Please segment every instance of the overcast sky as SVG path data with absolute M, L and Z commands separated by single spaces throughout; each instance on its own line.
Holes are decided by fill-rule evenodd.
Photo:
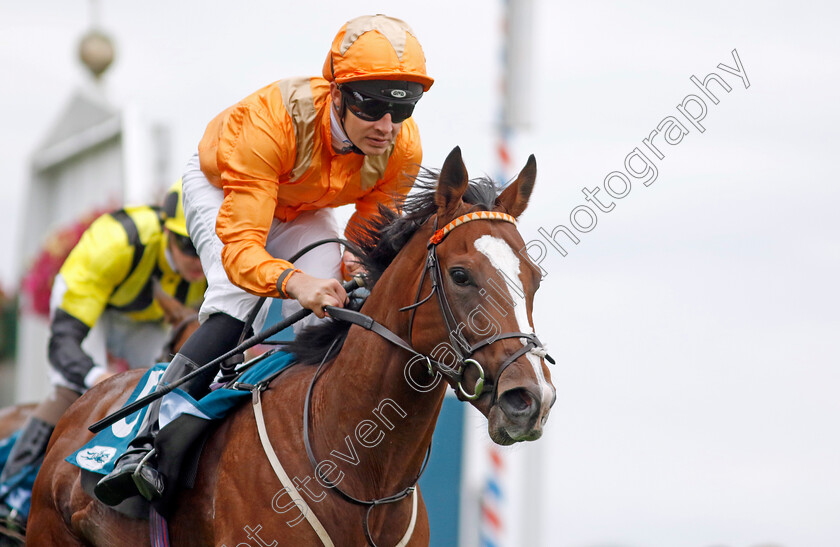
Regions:
M 560 254 L 543 239 L 545 277 L 537 300 L 536 329 L 559 363 L 552 370 L 558 396 L 543 443 L 547 454 L 545 546 L 745 547 L 771 541 L 789 547 L 835 547 L 840 544 L 840 374 L 838 370 L 840 243 L 836 208 L 840 195 L 835 163 L 838 146 L 838 8 L 831 2 L 562 2 L 535 0 L 533 76 L 527 85 L 534 114 L 531 129 L 518 133 L 512 151 L 517 168 L 534 152 L 538 163 L 537 187 L 519 228 L 527 241 L 570 223 L 569 213 L 587 202 L 581 189 L 602 187 L 598 196 L 615 208 L 597 213 L 597 225 Z M 451 147 L 460 145 L 472 175 L 497 172 L 492 136 L 497 112 L 500 2 L 366 2 L 149 1 L 138 3 L 102 2 L 100 22 L 117 44 L 117 61 L 104 80 L 108 98 L 117 106 L 134 105 L 148 118 L 171 126 L 174 163 L 185 163 L 212 116 L 259 87 L 284 76 L 319 73 L 332 37 L 344 21 L 362 13 L 385 12 L 411 23 L 426 51 L 429 73 L 438 80 L 416 111 L 427 166 L 438 167 Z M 0 121 L 0 148 L 4 170 L 0 281 L 11 288 L 20 270 L 15 242 L 28 158 L 75 89 L 86 84 L 75 55 L 77 42 L 88 26 L 89 7 L 81 0 L 15 2 L 0 9 Z M 657 179 L 648 187 L 635 179 L 626 197 L 610 200 L 602 186 L 609 172 L 625 170 L 625 157 L 645 139 L 669 115 L 690 130 L 678 145 L 663 144 Z M 703 78 L 713 70 L 731 86 L 729 94 L 715 87 L 720 104 L 709 104 L 701 133 L 676 108 L 688 94 L 701 94 L 688 78 Z M 716 66 L 735 67 L 735 48 L 751 85 Z

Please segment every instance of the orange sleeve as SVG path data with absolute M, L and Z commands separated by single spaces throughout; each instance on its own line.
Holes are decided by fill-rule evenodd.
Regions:
M 279 297 L 276 283 L 282 271 L 292 267 L 290 262 L 272 257 L 264 248 L 274 215 L 279 182 L 287 178 L 294 165 L 296 151 L 294 129 L 279 94 L 272 96 L 268 94 L 255 101 L 247 99 L 226 112 L 223 120 L 211 129 L 216 132 L 211 138 L 217 139 L 215 150 L 215 164 L 225 196 L 217 218 L 216 231 L 224 246 L 221 254 L 222 262 L 231 282 L 250 293 L 260 296 Z M 213 146 L 205 146 L 209 151 Z
M 422 151 L 418 129 L 416 123 L 410 118 L 404 122 L 382 179 L 366 194 L 355 202 L 356 210 L 349 221 L 345 230 L 345 237 L 353 242 L 356 230 L 367 221 L 377 216 L 379 203 L 394 211 L 412 188 L 422 160 Z

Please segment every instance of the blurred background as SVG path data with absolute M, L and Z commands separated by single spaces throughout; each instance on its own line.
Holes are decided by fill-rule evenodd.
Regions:
M 558 363 L 551 370 L 558 397 L 544 437 L 535 444 L 498 449 L 488 445 L 485 421 L 473 411 L 447 401 L 449 448 L 436 461 L 451 478 L 439 498 L 430 483 L 427 498 L 439 501 L 441 515 L 432 514 L 433 545 L 529 545 L 572 547 L 834 547 L 840 544 L 840 374 L 838 358 L 840 235 L 835 208 L 840 194 L 834 162 L 839 141 L 837 5 L 829 2 L 559 2 L 546 0 L 386 2 L 149 1 L 137 3 L 54 0 L 8 4 L 0 9 L 0 110 L 3 177 L 0 252 L 2 304 L 0 403 L 37 400 L 46 392 L 46 320 L 42 311 L 54 263 L 91 214 L 124 204 L 154 202 L 178 176 L 212 116 L 257 89 L 284 76 L 319 75 L 332 38 L 345 21 L 363 13 L 383 13 L 404 19 L 415 29 L 436 82 L 416 109 L 427 167 L 439 167 L 452 146 L 460 145 L 470 173 L 508 180 L 535 153 L 539 172 L 536 188 L 519 228 L 546 271 L 533 314 L 537 331 Z M 634 178 L 625 198 L 610 199 L 602 185 L 610 172 L 629 172 L 624 160 L 638 146 L 656 164 L 657 178 L 649 187 Z M 670 115 L 689 131 L 676 146 L 659 142 L 663 158 L 656 158 L 642 142 Z M 701 96 L 707 107 L 702 133 L 676 109 L 690 93 Z M 732 90 L 708 84 L 720 103 L 714 105 L 691 80 L 719 74 Z M 563 224 L 579 241 L 558 234 L 565 256 L 545 238 Z M 581 191 L 598 187 L 609 212 L 596 208 Z M 717 66 L 736 67 L 735 48 L 750 85 Z M 587 204 L 595 217 L 570 213 Z

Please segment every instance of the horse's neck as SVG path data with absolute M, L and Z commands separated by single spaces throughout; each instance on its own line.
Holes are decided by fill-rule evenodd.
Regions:
M 313 402 L 319 407 L 322 414 L 339 416 L 332 431 L 321 430 L 317 436 L 321 449 L 338 450 L 344 455 L 355 448 L 356 456 L 350 455 L 360 473 L 356 474 L 356 488 L 365 488 L 370 496 L 391 495 L 398 489 L 408 486 L 421 467 L 432 436 L 447 384 L 440 380 L 435 387 L 427 389 L 417 382 L 411 383 L 407 378 L 407 373 L 414 378 L 421 377 L 426 385 L 434 383 L 422 371 L 424 365 L 410 362 L 412 355 L 374 333 L 354 327 L 339 354 L 319 381 Z M 406 340 L 408 336 L 408 313 L 397 311 L 399 307 L 412 302 L 401 303 L 402 297 L 390 298 L 381 295 L 406 295 L 406 279 L 419 276 L 419 271 L 408 270 L 381 280 L 375 295 L 363 311 Z
M 397 489 L 406 487 L 419 471 L 429 445 L 442 402 L 446 384 L 442 382 L 435 388 L 423 394 L 409 384 L 403 375 L 409 355 L 370 332 L 354 333 L 339 355 L 318 381 L 313 399 L 313 409 L 317 408 L 320 416 L 334 416 L 334 426 L 328 429 L 315 427 L 313 433 L 323 458 L 329 455 L 349 463 L 355 477 L 355 489 L 363 488 L 369 497 L 393 494 Z M 341 465 L 348 472 L 348 465 Z

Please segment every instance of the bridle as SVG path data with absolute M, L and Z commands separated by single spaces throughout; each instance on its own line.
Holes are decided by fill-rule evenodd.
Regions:
M 532 353 L 554 364 L 555 362 L 547 352 L 535 333 L 511 332 L 496 334 L 471 345 L 463 334 L 455 317 L 443 286 L 443 276 L 437 254 L 437 247 L 453 229 L 468 222 L 479 220 L 502 221 L 516 224 L 514 217 L 505 213 L 482 211 L 461 215 L 441 229 L 436 229 L 427 246 L 427 256 L 413 304 L 399 309 L 411 312 L 408 331 L 408 341 L 412 340 L 413 325 L 416 309 L 436 295 L 449 336 L 450 346 L 458 360 L 454 367 L 414 350 L 413 345 L 364 314 L 342 308 L 327 307 L 331 317 L 358 325 L 379 335 L 425 361 L 428 373 L 432 376 L 436 371 L 451 381 L 453 386 L 457 386 L 456 395 L 460 400 L 475 400 L 489 392 L 493 393 L 491 405 L 497 401 L 499 380 L 504 371 L 523 354 Z M 482 365 L 473 357 L 476 352 L 498 341 L 511 338 L 524 339 L 523 347 L 507 357 L 500 367 L 495 382 L 488 382 Z M 464 375 L 469 366 L 474 366 L 479 374 L 471 393 L 463 387 Z M 421 301 L 420 296 L 427 273 L 431 283 L 431 290 Z
M 449 335 L 451 346 L 459 360 L 455 366 L 450 366 L 415 350 L 409 342 L 368 316 L 357 311 L 329 306 L 326 309 L 330 317 L 360 326 L 375 333 L 412 354 L 425 360 L 428 373 L 433 376 L 436 371 L 451 381 L 453 386 L 457 386 L 456 394 L 460 400 L 475 400 L 489 392 L 493 393 L 492 406 L 497 400 L 499 380 L 505 369 L 520 357 L 530 352 L 554 364 L 554 360 L 547 354 L 541 342 L 534 333 L 508 332 L 486 338 L 472 345 L 462 334 L 446 295 L 443 284 L 443 278 L 437 253 L 437 247 L 453 229 L 465 223 L 479 220 L 502 221 L 516 224 L 514 217 L 505 213 L 482 211 L 461 215 L 441 229 L 437 229 L 437 217 L 434 226 L 435 230 L 427 245 L 427 256 L 413 304 L 400 309 L 400 311 L 410 311 L 408 340 L 412 340 L 412 330 L 416 309 L 436 295 Z M 368 525 L 370 513 L 375 506 L 399 501 L 412 494 L 429 460 L 431 449 L 429 444 L 422 466 L 409 487 L 389 496 L 371 500 L 361 500 L 343 491 L 327 477 L 321 473 L 309 439 L 310 404 L 314 387 L 336 342 L 333 342 L 312 378 L 305 398 L 303 416 L 303 438 L 306 452 L 312 466 L 324 484 L 333 490 L 348 502 L 368 507 L 363 523 L 364 533 L 369 544 L 375 547 Z M 508 357 L 499 368 L 495 383 L 487 381 L 483 366 L 473 358 L 475 353 L 499 340 L 512 338 L 526 339 L 522 347 Z M 463 386 L 464 374 L 469 366 L 474 366 L 479 373 L 471 394 Z M 420 296 L 427 272 L 431 282 L 431 290 L 421 301 Z
M 459 387 L 455 394 L 462 400 L 476 400 L 485 393 L 493 392 L 492 405 L 497 401 L 499 380 L 506 368 L 527 352 L 533 353 L 554 364 L 554 360 L 546 353 L 543 345 L 534 333 L 510 332 L 493 335 L 471 345 L 462 332 L 461 326 L 455 318 L 445 292 L 443 284 L 443 276 L 437 254 L 437 247 L 454 228 L 474 220 L 489 220 L 502 221 L 517 224 L 513 216 L 504 213 L 481 211 L 461 215 L 441 229 L 435 231 L 427 246 L 428 251 L 426 265 L 423 271 L 414 304 L 399 311 L 411 310 L 409 325 L 409 339 L 411 341 L 414 316 L 417 307 L 430 299 L 433 293 L 436 294 L 439 305 L 450 339 L 450 345 L 458 358 L 458 364 L 454 367 L 427 358 L 430 369 L 435 369 Z M 500 366 L 495 383 L 487 383 L 483 366 L 472 356 L 478 351 L 498 341 L 511 338 L 526 339 L 523 347 L 512 354 Z M 463 375 L 471 364 L 479 373 L 471 394 L 463 388 Z M 432 286 L 430 292 L 423 300 L 419 299 L 426 273 L 431 272 L 429 276 Z M 438 224 L 435 218 L 435 229 Z

